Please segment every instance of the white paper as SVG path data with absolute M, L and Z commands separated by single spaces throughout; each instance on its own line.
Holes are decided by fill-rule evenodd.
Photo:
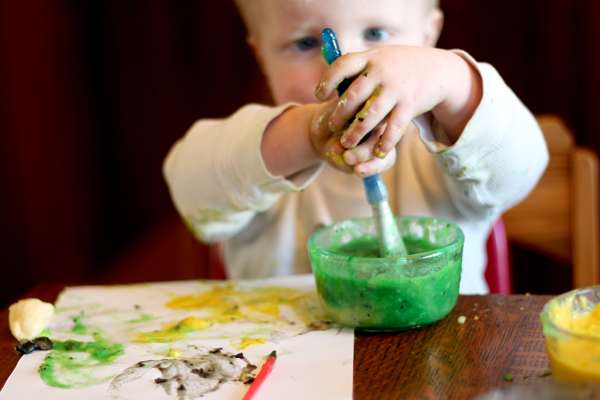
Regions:
M 50 325 L 51 337 L 57 340 L 75 339 L 81 341 L 93 341 L 89 331 L 98 329 L 109 342 L 124 344 L 124 354 L 111 363 L 83 370 L 86 374 L 97 378 L 106 377 L 105 381 L 91 386 L 65 389 L 48 386 L 40 377 L 37 370 L 49 352 L 36 352 L 22 357 L 0 393 L 0 399 L 63 399 L 123 399 L 180 399 L 175 391 L 169 395 L 153 380 L 160 376 L 158 371 L 150 370 L 141 377 L 115 390 L 110 390 L 110 379 L 140 361 L 169 358 L 169 349 L 179 352 L 180 356 L 193 355 L 197 347 L 208 348 L 220 347 L 232 353 L 243 352 L 246 358 L 259 368 L 267 355 L 273 350 L 277 351 L 278 357 L 272 372 L 260 388 L 254 399 L 352 399 L 354 331 L 333 326 L 324 330 L 307 330 L 305 325 L 296 322 L 293 313 L 284 306 L 279 309 L 289 323 L 262 323 L 238 321 L 231 323 L 216 323 L 209 328 L 193 332 L 173 342 L 163 343 L 136 343 L 140 332 L 151 332 L 190 316 L 202 316 L 202 309 L 174 309 L 166 307 L 167 302 L 178 296 L 199 294 L 224 283 L 203 281 L 184 281 L 130 285 L 74 287 L 63 290 L 56 304 L 57 312 Z M 269 287 L 282 287 L 314 292 L 314 281 L 311 275 L 258 280 L 228 281 L 243 291 Z M 249 386 L 237 382 L 223 383 L 216 391 L 203 395 L 201 399 L 241 399 Z M 244 337 L 258 338 L 267 342 L 240 350 L 240 340 Z M 89 332 L 79 334 L 72 331 L 77 315 L 85 324 Z

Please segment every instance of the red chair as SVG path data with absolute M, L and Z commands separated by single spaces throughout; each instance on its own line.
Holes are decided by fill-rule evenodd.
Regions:
M 226 272 L 222 255 L 222 250 L 221 246 L 217 243 L 209 245 L 209 264 L 208 279 L 217 279 L 222 280 L 227 278 Z
M 504 223 L 500 217 L 492 227 L 486 245 L 488 261 L 485 273 L 485 277 L 491 293 L 502 294 L 508 294 L 512 293 L 512 281 L 509 257 L 508 242 Z
M 498 219 L 493 225 L 486 244 L 488 261 L 485 273 L 485 277 L 491 293 L 504 294 L 509 294 L 512 292 L 511 285 L 512 281 L 511 276 L 507 238 L 504 224 L 502 219 Z M 209 247 L 209 273 L 208 275 L 210 279 L 226 279 L 226 274 L 223 262 L 221 246 L 214 244 Z

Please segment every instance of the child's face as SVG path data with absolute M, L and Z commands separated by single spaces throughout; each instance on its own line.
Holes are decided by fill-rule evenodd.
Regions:
M 395 44 L 421 46 L 433 46 L 441 28 L 442 16 L 439 10 L 429 10 L 422 0 L 255 0 L 260 20 L 255 22 L 250 30 L 249 41 L 254 50 L 268 81 L 274 99 L 277 104 L 288 102 L 310 103 L 315 102 L 314 91 L 326 66 L 320 52 L 320 33 L 323 28 L 330 27 L 336 32 L 343 53 L 363 51 L 377 46 Z

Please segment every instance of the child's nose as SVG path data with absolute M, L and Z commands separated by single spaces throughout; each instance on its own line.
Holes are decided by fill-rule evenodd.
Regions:
M 365 41 L 360 38 L 353 35 L 347 35 L 337 39 L 340 40 L 339 41 L 342 54 L 353 53 L 368 50 L 369 47 L 366 45 Z

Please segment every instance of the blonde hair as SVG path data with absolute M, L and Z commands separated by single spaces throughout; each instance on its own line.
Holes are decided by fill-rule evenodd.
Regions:
M 259 13 L 258 9 L 257 4 L 260 0 L 233 0 L 249 32 L 256 32 L 254 24 L 258 21 Z M 439 0 L 423 0 L 430 11 L 439 7 Z M 307 3 L 314 0 L 305 0 Z M 278 0 L 283 1 L 285 0 Z

